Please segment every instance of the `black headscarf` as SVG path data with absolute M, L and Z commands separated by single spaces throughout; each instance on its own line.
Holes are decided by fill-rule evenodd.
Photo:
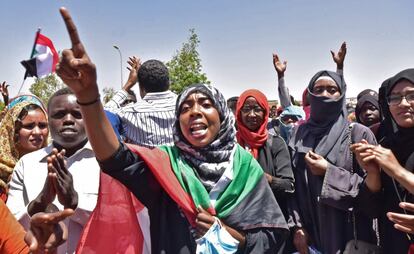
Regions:
M 334 72 L 324 70 L 315 74 L 308 85 L 308 91 L 310 99 L 311 110 L 309 119 L 306 123 L 299 126 L 290 141 L 289 145 L 293 151 L 292 158 L 295 166 L 295 153 L 306 153 L 310 150 L 314 150 L 318 154 L 322 156 L 331 163 L 336 165 L 337 160 L 339 156 L 349 145 L 346 139 L 346 132 L 348 128 L 347 114 L 345 97 L 346 91 L 346 84 L 342 76 Z M 341 94 L 339 98 L 335 99 L 321 96 L 317 96 L 312 93 L 313 88 L 317 79 L 324 76 L 327 76 L 334 80 L 339 89 Z
M 355 113 L 356 119 L 358 123 L 361 123 L 361 121 L 359 117 L 362 108 L 364 104 L 368 102 L 370 103 L 379 110 L 380 110 L 378 99 L 378 93 L 373 90 L 369 89 L 367 89 L 363 91 L 357 96 L 357 104 L 355 109 Z M 381 116 L 380 114 L 380 119 L 382 119 Z
M 381 128 L 383 128 L 384 133 L 384 137 L 380 140 L 380 144 L 392 150 L 401 165 L 411 171 L 414 169 L 414 127 L 410 128 L 403 128 L 397 125 L 389 110 L 389 106 L 386 99 L 387 97 L 398 82 L 405 79 L 414 84 L 414 69 L 407 69 L 400 72 L 394 76 L 388 79 L 383 82 L 379 91 L 379 100 L 381 111 L 385 119 L 381 123 Z

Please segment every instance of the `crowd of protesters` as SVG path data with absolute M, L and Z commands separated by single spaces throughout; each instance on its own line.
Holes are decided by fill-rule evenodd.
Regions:
M 273 54 L 280 108 L 270 107 L 266 96 L 258 89 L 249 89 L 237 96 L 226 99 L 220 91 L 212 85 L 194 84 L 186 88 L 178 95 L 171 91 L 168 69 L 160 60 L 149 60 L 142 63 L 138 57 L 129 57 L 130 74 L 126 83 L 104 106 L 101 101 L 97 81 L 97 69 L 82 43 L 68 10 L 60 8 L 73 47 L 62 51 L 56 72 L 68 87 L 57 90 L 45 104 L 34 95 L 23 94 L 10 99 L 5 81 L 0 86 L 5 108 L 1 113 L 0 136 L 0 253 L 28 253 L 32 251 L 67 253 L 298 253 L 414 253 L 414 69 L 406 69 L 385 80 L 377 91 L 368 89 L 358 93 L 354 122 L 350 120 L 346 104 L 347 87 L 344 65 L 348 45 L 344 42 L 337 52 L 330 51 L 337 71 L 322 70 L 315 73 L 303 90 L 302 105 L 295 105 L 285 81 L 287 62 L 281 61 L 278 54 Z M 139 101 L 131 88 L 139 84 Z

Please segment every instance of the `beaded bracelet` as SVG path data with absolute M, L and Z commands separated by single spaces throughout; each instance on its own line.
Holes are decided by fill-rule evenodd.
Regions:
M 83 103 L 79 102 L 78 98 L 76 101 L 80 106 L 88 106 L 94 104 L 99 101 L 100 101 L 100 94 L 98 94 L 97 98 L 95 100 L 88 102 Z

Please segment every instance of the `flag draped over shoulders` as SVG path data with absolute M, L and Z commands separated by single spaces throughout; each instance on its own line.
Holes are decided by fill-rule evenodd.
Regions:
M 230 214 L 235 207 L 255 188 L 260 179 L 263 175 L 263 171 L 259 165 L 253 160 L 251 156 L 243 156 L 242 150 L 238 149 L 237 148 L 235 154 L 234 153 L 232 179 L 229 185 L 219 194 L 213 208 L 210 199 L 210 195 L 202 184 L 198 179 L 190 165 L 179 156 L 179 149 L 176 147 L 170 147 L 164 146 L 160 148 L 167 152 L 175 175 L 186 192 L 190 194 L 197 208 L 200 204 L 204 208 L 213 211 L 214 215 L 220 218 L 223 218 Z
M 234 154 L 233 170 L 231 180 L 216 198 L 214 205 L 210 202 L 210 195 L 195 174 L 193 169 L 186 161 L 182 159 L 178 148 L 164 146 L 152 149 L 128 144 L 129 149 L 143 160 L 162 189 L 180 208 L 190 225 L 194 228 L 197 212 L 196 207 L 200 205 L 219 218 L 224 220 L 226 224 L 241 230 L 248 230 L 258 228 L 275 228 L 287 230 L 287 224 L 266 180 L 262 169 L 253 156 L 238 145 Z M 142 241 L 142 234 L 139 229 L 139 223 L 136 218 L 137 209 L 134 205 L 135 197 L 127 189 L 114 179 L 102 173 L 97 205 L 84 231 L 76 253 L 91 251 L 98 253 L 143 253 L 138 251 L 141 245 L 137 242 Z

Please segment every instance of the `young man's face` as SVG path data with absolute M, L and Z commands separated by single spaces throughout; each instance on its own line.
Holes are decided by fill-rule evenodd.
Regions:
M 65 94 L 53 98 L 49 105 L 49 120 L 50 132 L 53 140 L 58 144 L 64 148 L 69 149 L 77 146 L 87 138 L 83 120 L 81 113 L 80 108 L 76 101 L 76 97 L 72 94 Z

